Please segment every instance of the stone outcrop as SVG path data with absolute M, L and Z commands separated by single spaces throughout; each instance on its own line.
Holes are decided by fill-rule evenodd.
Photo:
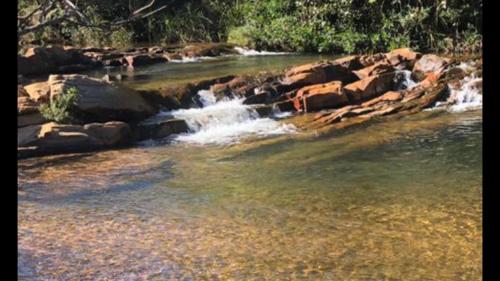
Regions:
M 50 154 L 61 153 L 90 151 L 102 148 L 126 144 L 130 139 L 130 128 L 126 123 L 113 121 L 105 123 L 93 123 L 82 126 L 78 125 L 63 125 L 52 122 L 41 125 L 34 125 L 25 127 L 18 129 L 18 146 L 21 147 L 20 153 L 25 154 L 19 156 L 26 156 Z M 30 147 L 30 149 L 22 149 L 22 148 Z

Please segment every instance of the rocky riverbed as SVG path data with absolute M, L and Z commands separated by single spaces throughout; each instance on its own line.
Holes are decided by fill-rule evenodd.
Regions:
M 18 60 L 20 75 L 50 74 L 47 80 L 33 83 L 21 80 L 18 86 L 18 156 L 22 157 L 94 150 L 130 145 L 138 141 L 149 139 L 160 139 L 176 134 L 193 131 L 193 125 L 176 115 L 168 112 L 206 107 L 207 103 L 201 91 L 208 92 L 212 104 L 220 101 L 239 99 L 244 110 L 250 110 L 262 117 L 274 116 L 278 112 L 290 112 L 289 116 L 308 115 L 307 121 L 297 126 L 299 130 L 311 130 L 341 128 L 390 115 L 406 115 L 437 107 L 446 108 L 472 100 L 480 105 L 482 98 L 482 57 L 454 58 L 443 57 L 433 54 L 423 54 L 407 49 L 399 49 L 386 53 L 350 56 L 302 65 L 275 72 L 265 72 L 253 75 L 226 76 L 158 90 L 134 90 L 120 83 L 122 77 L 107 75 L 101 79 L 79 74 L 56 74 L 62 72 L 77 72 L 82 70 L 74 65 L 87 65 L 83 68 L 119 65 L 133 67 L 155 63 L 165 63 L 178 59 L 241 53 L 241 49 L 225 44 L 204 44 L 171 49 L 162 47 L 137 48 L 119 52 L 108 48 L 93 48 L 81 49 L 52 47 L 31 49 Z M 78 89 L 77 100 L 70 112 L 75 116 L 73 124 L 58 124 L 45 119 L 39 112 L 40 105 L 52 102 L 71 88 Z M 472 97 L 467 95 L 471 91 L 475 93 Z

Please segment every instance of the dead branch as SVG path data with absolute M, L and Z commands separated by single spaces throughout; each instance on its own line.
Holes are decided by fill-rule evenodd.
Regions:
M 69 22 L 78 25 L 102 29 L 108 29 L 114 26 L 122 25 L 151 16 L 164 9 L 169 5 L 166 4 L 161 6 L 151 11 L 147 12 L 145 11 L 149 9 L 156 3 L 156 0 L 151 0 L 145 5 L 132 12 L 129 18 L 121 20 L 117 20 L 102 24 L 93 24 L 89 16 L 84 13 L 81 9 L 70 0 L 50 0 L 40 5 L 27 15 L 23 16 L 18 16 L 18 34 L 22 35 L 42 29 L 46 27 L 58 24 L 64 22 Z M 58 2 L 64 11 L 65 12 L 61 16 L 50 19 L 46 19 L 45 16 L 49 14 L 51 10 L 56 8 Z M 34 25 L 26 26 L 26 22 L 33 18 L 35 15 L 41 13 L 40 21 Z

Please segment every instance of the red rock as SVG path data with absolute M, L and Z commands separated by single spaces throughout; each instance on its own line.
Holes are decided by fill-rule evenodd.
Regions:
M 369 76 L 390 72 L 395 70 L 393 66 L 386 60 L 384 60 L 376 63 L 372 65 L 359 70 L 353 72 L 359 79 L 363 79 Z
M 415 63 L 413 70 L 414 72 L 427 73 L 433 72 L 434 73 L 441 73 L 448 66 L 451 61 L 450 59 L 444 58 L 432 54 L 428 54 L 423 56 Z
M 393 91 L 389 91 L 384 94 L 378 97 L 363 103 L 362 106 L 371 106 L 383 101 L 387 101 L 391 102 L 400 100 L 403 98 L 403 94 L 401 92 Z
M 391 72 L 392 73 L 387 73 L 368 77 L 350 84 L 344 87 L 343 91 L 347 94 L 350 102 L 356 102 L 367 99 L 375 97 L 392 89 L 394 85 L 394 81 L 395 73 Z
M 312 85 L 303 88 L 298 91 L 294 99 L 294 106 L 297 111 L 303 110 L 308 111 L 313 111 L 322 109 L 327 108 L 331 108 L 344 105 L 348 103 L 348 99 L 346 95 L 342 92 L 342 83 L 339 81 L 334 81 L 329 83 Z

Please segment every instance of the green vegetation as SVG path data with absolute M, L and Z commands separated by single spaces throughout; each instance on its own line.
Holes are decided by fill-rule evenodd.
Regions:
M 109 29 L 102 29 L 91 26 L 82 26 L 70 21 L 59 23 L 21 37 L 23 43 L 45 44 L 58 42 L 63 44 L 125 47 L 133 43 L 175 43 L 198 42 L 219 42 L 224 41 L 261 49 L 305 52 L 354 53 L 384 51 L 399 47 L 409 47 L 422 51 L 472 51 L 480 48 L 482 37 L 482 0 L 469 1 L 465 0 L 310 0 L 285 1 L 281 0 L 213 0 L 159 1 L 155 5 L 169 4 L 167 8 L 149 17 L 121 26 L 115 26 Z M 74 1 L 95 25 L 103 24 L 119 19 L 125 19 L 133 9 L 148 4 L 148 0 L 89 0 L 87 1 Z M 19 0 L 20 14 L 25 15 L 33 10 L 36 0 Z M 61 12 L 57 10 L 47 16 L 56 16 Z
M 78 90 L 76 87 L 71 87 L 66 90 L 56 98 L 52 98 L 51 95 L 50 103 L 46 104 L 42 104 L 39 109 L 40 112 L 45 119 L 56 122 L 62 124 L 68 124 L 75 120 L 75 118 L 72 113 L 72 110 L 77 100 Z

